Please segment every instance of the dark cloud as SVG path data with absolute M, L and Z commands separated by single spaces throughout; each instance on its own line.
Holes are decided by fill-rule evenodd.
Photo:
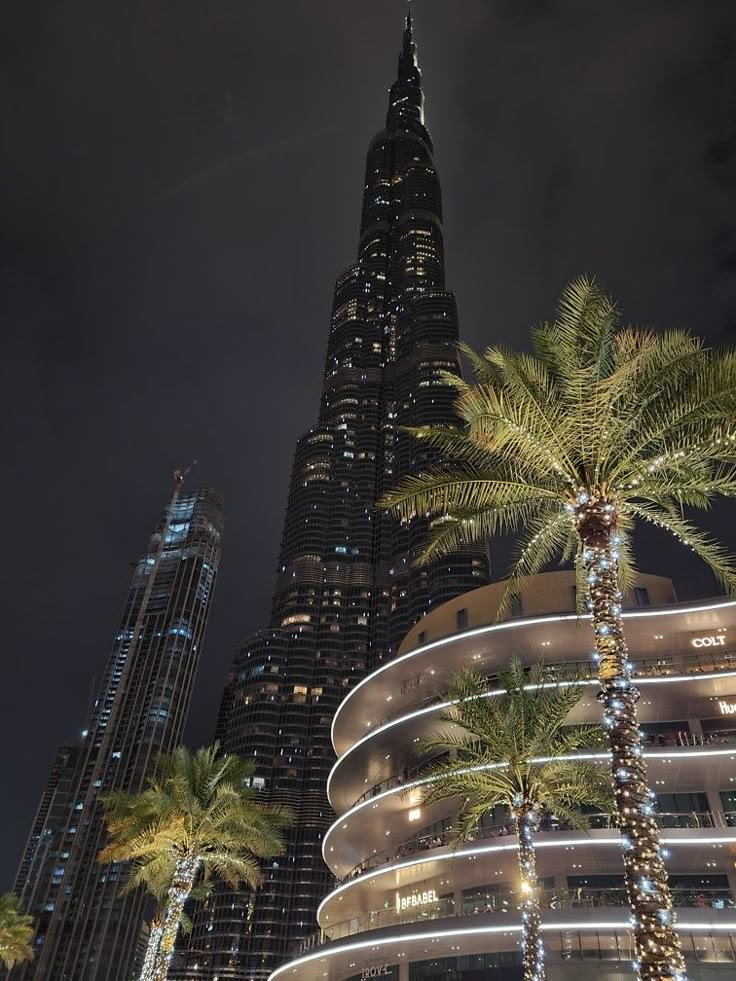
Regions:
M 316 414 L 333 279 L 355 256 L 365 144 L 381 123 L 398 47 L 401 5 L 394 0 L 294 0 L 256 4 L 236 0 L 110 3 L 10 0 L 0 41 L 0 302 L 4 529 L 3 574 L 4 669 L 0 713 L 6 792 L 0 890 L 9 884 L 56 743 L 80 729 L 94 674 L 100 676 L 134 560 L 168 492 L 170 468 L 197 456 L 196 478 L 226 492 L 227 521 L 224 562 L 189 728 L 192 740 L 208 739 L 231 649 L 267 617 L 294 439 Z M 563 281 L 583 270 L 601 276 L 634 322 L 683 323 L 717 343 L 736 322 L 734 121 L 736 117 L 736 8 L 731 0 L 512 1 L 417 0 L 416 18 L 428 113 L 444 185 L 449 283 L 458 295 L 463 335 L 478 347 L 494 339 L 523 344 L 528 325 L 549 315 Z M 645 564 L 664 572 L 680 562 L 675 547 L 645 541 Z M 713 586 L 698 566 L 681 561 L 680 594 L 707 593 Z M 734 546 L 732 511 L 722 510 L 711 519 Z

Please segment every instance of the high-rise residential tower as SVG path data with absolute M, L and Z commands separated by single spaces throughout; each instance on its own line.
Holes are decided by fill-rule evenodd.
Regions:
M 338 704 L 367 672 L 394 656 L 405 633 L 428 610 L 488 580 L 484 548 L 469 549 L 424 570 L 411 566 L 425 538 L 424 517 L 402 526 L 376 512 L 376 500 L 400 478 L 427 465 L 430 457 L 399 427 L 455 422 L 453 389 L 443 374 L 459 372 L 456 350 L 458 327 L 454 296 L 445 288 L 441 194 L 430 135 L 425 127 L 421 78 L 409 15 L 384 129 L 372 139 L 368 150 L 357 262 L 336 279 L 318 423 L 297 442 L 269 629 L 250 638 L 235 659 L 218 727 L 226 749 L 254 759 L 265 798 L 292 806 L 297 816 L 287 855 L 264 865 L 264 886 L 254 897 L 218 890 L 196 916 L 192 937 L 173 974 L 178 978 L 230 981 L 265 978 L 288 954 L 289 943 L 312 930 L 317 908 L 331 878 L 321 856 L 321 842 L 333 816 L 325 790 L 334 758 L 329 729 Z
M 134 571 L 131 586 L 103 679 L 78 745 L 64 745 L 58 752 L 26 845 L 15 886 L 24 909 L 36 919 L 35 960 L 10 972 L 14 981 L 130 981 L 144 925 L 143 916 L 144 895 L 119 896 L 124 867 L 98 865 L 96 858 L 106 839 L 99 796 L 115 790 L 137 791 L 142 788 L 158 753 L 172 749 L 181 741 L 220 559 L 223 518 L 221 498 L 209 488 L 186 494 L 182 488 L 183 476 L 177 471 L 173 496 Z

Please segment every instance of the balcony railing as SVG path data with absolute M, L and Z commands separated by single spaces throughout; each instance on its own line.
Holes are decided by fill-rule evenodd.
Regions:
M 702 734 L 680 729 L 675 729 L 649 733 L 645 723 L 641 726 L 642 732 L 642 743 L 645 749 L 654 749 L 674 746 L 689 747 L 716 745 L 736 745 L 736 730 L 723 730 Z M 366 790 L 350 807 L 354 807 L 385 792 L 419 780 L 430 764 L 439 762 L 443 756 L 412 766 L 406 766 L 403 770 L 388 777 Z
M 736 649 L 720 651 L 708 649 L 699 653 L 675 654 L 666 654 L 649 658 L 637 658 L 632 655 L 635 678 L 661 677 L 683 674 L 687 675 L 706 674 L 722 671 L 736 670 Z M 588 660 L 551 663 L 547 665 L 551 673 L 561 681 L 576 677 L 596 679 L 597 675 L 597 667 L 593 662 Z M 433 694 L 411 704 L 412 712 L 443 700 L 443 695 Z M 402 715 L 400 699 L 392 706 L 392 710 L 378 721 L 375 729 Z M 498 681 L 498 675 L 494 673 L 488 675 L 489 681 Z M 408 686 L 407 693 L 415 690 L 418 684 Z
M 376 853 L 355 867 L 337 882 L 344 882 L 389 863 L 398 862 L 419 853 L 447 846 L 454 840 L 455 834 L 452 828 L 443 832 L 421 836 L 396 847 Z M 719 826 L 715 815 L 709 811 L 691 811 L 687 812 L 657 812 L 655 817 L 660 828 L 665 829 L 688 828 L 713 828 Z M 467 838 L 466 842 L 515 836 L 510 822 L 488 827 Z M 614 815 L 604 813 L 586 814 L 591 830 L 615 829 L 616 823 Z M 552 820 L 544 822 L 540 828 L 541 832 L 574 830 L 563 822 Z M 728 812 L 725 821 L 726 826 L 736 826 L 736 812 Z
M 328 943 L 364 932 L 400 925 L 410 924 L 454 916 L 465 917 L 481 915 L 506 915 L 518 913 L 518 897 L 511 891 L 500 891 L 484 897 L 465 897 L 458 903 L 451 897 L 445 897 L 428 904 L 401 911 L 390 908 L 378 910 L 331 925 L 308 936 L 295 947 L 293 957 Z M 552 889 L 540 890 L 539 899 L 541 908 L 551 910 L 573 910 L 601 908 L 623 908 L 629 906 L 625 888 L 603 890 L 587 889 Z M 720 889 L 706 889 L 695 891 L 673 889 L 673 896 L 675 908 L 734 909 L 736 904 L 730 893 Z

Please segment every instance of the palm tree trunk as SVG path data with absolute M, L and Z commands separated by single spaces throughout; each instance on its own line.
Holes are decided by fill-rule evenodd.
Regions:
M 637 976 L 643 981 L 686 981 L 685 964 L 678 936 L 675 930 L 672 899 L 660 846 L 659 828 L 654 817 L 656 797 L 649 788 L 636 711 L 639 692 L 631 680 L 632 670 L 624 635 L 622 615 L 622 598 L 618 584 L 618 548 L 617 517 L 615 508 L 602 497 L 585 500 L 582 494 L 577 509 L 577 528 L 583 548 L 582 556 L 594 629 L 601 687 L 598 697 L 604 707 L 604 723 L 610 744 L 612 777 L 623 850 L 626 886 L 633 915 Z
M 144 961 L 139 977 L 141 981 L 149 981 L 153 976 L 153 972 L 160 945 L 163 928 L 161 920 L 157 915 L 151 923 Z
M 171 961 L 184 907 L 194 885 L 200 866 L 200 859 L 194 855 L 178 860 L 173 882 L 168 892 L 161 925 L 159 928 L 158 948 L 153 956 L 150 972 L 147 976 L 141 975 L 141 981 L 167 981 L 169 968 Z M 145 960 L 148 964 L 148 952 Z
M 531 803 L 525 802 L 513 811 L 518 837 L 518 861 L 521 881 L 519 907 L 522 919 L 522 938 L 524 981 L 545 981 L 546 975 L 539 906 L 539 892 L 536 868 L 536 858 L 533 838 L 538 826 L 538 814 Z

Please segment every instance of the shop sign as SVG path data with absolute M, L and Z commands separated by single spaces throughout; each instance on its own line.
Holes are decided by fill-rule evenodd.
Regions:
M 718 704 L 720 711 L 722 715 L 736 715 L 736 703 L 732 702 L 732 703 L 727 702 L 724 700 L 719 700 Z
M 433 889 L 421 893 L 417 892 L 402 897 L 399 892 L 396 892 L 396 911 L 399 912 L 409 909 L 424 906 L 436 902 L 438 897 L 436 891 Z
M 391 976 L 392 971 L 391 967 L 388 963 L 383 965 L 377 965 L 363 968 L 361 972 L 361 981 L 367 981 L 372 978 L 387 976 Z
M 704 636 L 692 638 L 691 642 L 692 646 L 699 648 L 725 646 L 726 640 L 725 634 L 719 634 L 717 635 Z

